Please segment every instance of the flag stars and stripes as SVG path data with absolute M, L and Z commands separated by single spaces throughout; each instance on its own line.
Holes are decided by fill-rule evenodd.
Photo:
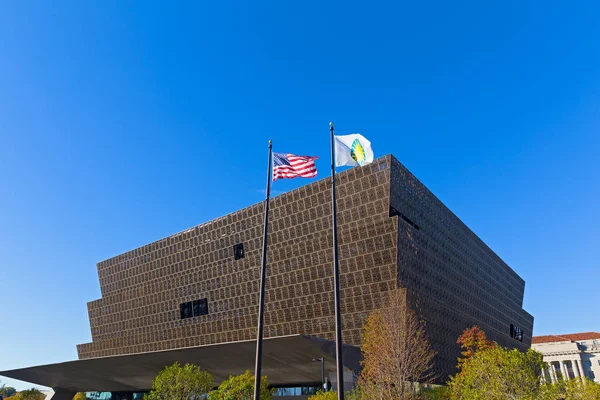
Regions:
M 311 178 L 316 177 L 317 173 L 315 162 L 314 161 L 319 157 L 305 156 L 299 156 L 287 153 L 273 153 L 273 180 L 284 178 L 296 178 L 294 177 Z

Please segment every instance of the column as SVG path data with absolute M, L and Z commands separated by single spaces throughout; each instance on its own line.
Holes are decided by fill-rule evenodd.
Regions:
M 560 373 L 560 375 L 564 381 L 565 378 L 566 380 L 564 370 L 564 365 L 563 361 L 558 361 L 558 370 Z
M 574 365 L 574 369 L 575 367 L 577 370 L 576 375 L 583 381 L 585 381 L 585 374 L 580 360 L 575 360 L 573 361 Z
M 553 362 L 550 362 L 549 365 L 550 375 L 553 383 L 556 383 L 558 380 L 556 373 L 556 370 Z
M 549 363 L 548 367 L 544 370 L 545 382 L 549 383 L 553 383 L 554 382 L 554 378 L 552 372 L 552 365 Z
M 560 363 L 562 368 L 561 369 L 561 370 L 563 374 L 563 378 L 564 380 L 568 380 L 570 377 L 569 377 L 567 365 L 565 361 L 561 361 Z
M 573 369 L 575 379 L 576 378 L 580 378 L 581 375 L 580 374 L 577 364 L 577 360 L 571 360 L 572 367 Z

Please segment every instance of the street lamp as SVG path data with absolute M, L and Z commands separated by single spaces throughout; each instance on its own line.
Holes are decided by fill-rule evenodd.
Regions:
M 327 392 L 327 388 L 325 387 L 325 383 L 324 364 L 324 358 L 322 357 L 318 357 L 320 358 L 313 358 L 312 361 L 313 362 L 321 361 L 321 371 L 322 385 L 322 389 Z

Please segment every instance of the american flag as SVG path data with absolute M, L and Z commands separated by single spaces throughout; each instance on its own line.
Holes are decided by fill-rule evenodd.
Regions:
M 297 177 L 310 178 L 317 176 L 317 170 L 314 161 L 319 157 L 305 156 L 300 156 L 284 153 L 273 153 L 273 181 L 279 178 L 293 178 Z

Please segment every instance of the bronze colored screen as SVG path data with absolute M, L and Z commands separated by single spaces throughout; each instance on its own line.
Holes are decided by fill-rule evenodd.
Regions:
M 478 323 L 499 344 L 525 349 L 530 346 L 533 318 L 521 308 L 525 282 L 392 156 L 388 155 L 365 167 L 352 168 L 337 175 L 339 254 L 340 258 L 343 337 L 346 344 L 360 345 L 362 326 L 368 313 L 379 306 L 386 292 L 400 286 L 405 288 L 412 303 L 426 322 L 431 341 L 437 353 L 436 367 L 440 376 L 453 372 L 458 351 L 455 340 L 464 328 Z M 98 268 L 102 298 L 88 304 L 93 343 L 77 345 L 80 359 L 254 339 L 256 334 L 263 211 L 262 203 L 241 210 L 99 263 Z M 326 178 L 271 199 L 265 318 L 265 337 L 304 334 L 334 340 L 334 321 L 330 177 Z M 510 337 L 511 323 L 523 330 L 523 343 Z M 194 314 L 194 301 L 206 299 L 206 308 Z M 190 303 L 191 311 L 181 308 Z

